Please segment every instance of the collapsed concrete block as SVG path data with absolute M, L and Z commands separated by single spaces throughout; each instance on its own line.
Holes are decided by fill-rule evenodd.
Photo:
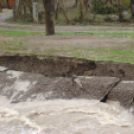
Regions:
M 7 98 L 11 100 L 10 101 L 14 103 L 28 101 L 42 101 L 50 99 L 72 99 L 76 98 L 93 99 L 97 99 L 101 101 L 105 98 L 109 92 L 113 87 L 119 80 L 118 78 L 112 77 L 77 77 L 73 78 L 57 77 L 52 78 L 43 76 L 43 75 L 38 74 L 26 73 L 17 71 L 13 71 L 9 70 L 8 71 L 0 72 L 0 95 L 7 96 Z
M 97 99 L 101 101 L 103 101 L 103 100 L 107 95 L 109 92 L 119 80 L 118 78 L 112 77 L 98 77 L 92 76 L 94 77 L 79 77 L 79 79 L 80 79 L 83 86 L 83 88 L 82 86 L 83 90 L 85 90 L 87 98 L 86 96 L 86 98 L 91 99 Z
M 111 100 L 120 102 L 120 104 L 127 108 L 130 107 L 133 101 L 134 97 L 134 81 L 121 81 L 119 84 L 114 87 L 108 95 L 108 99 Z

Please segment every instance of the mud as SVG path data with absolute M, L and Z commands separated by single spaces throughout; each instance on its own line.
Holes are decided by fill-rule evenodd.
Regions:
M 134 65 L 125 63 L 104 62 L 98 62 L 84 59 L 80 59 L 68 57 L 49 57 L 45 56 L 39 57 L 40 56 L 35 56 L 29 55 L 31 56 L 19 55 L 9 55 L 5 56 L 0 56 L 0 65 L 3 66 L 8 67 L 8 69 L 18 71 L 30 72 L 35 73 L 43 74 L 44 76 L 55 77 L 70 77 L 74 75 L 74 74 L 78 76 L 78 75 L 85 76 L 100 76 L 117 77 L 121 79 L 122 80 L 134 80 Z

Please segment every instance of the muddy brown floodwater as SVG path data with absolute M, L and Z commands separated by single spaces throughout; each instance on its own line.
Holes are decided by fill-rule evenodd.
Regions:
M 84 59 L 80 59 L 65 57 L 45 57 L 18 55 L 0 56 L 0 134 L 127 134 L 125 133 L 134 134 L 134 97 L 134 83 L 133 79 L 134 65 L 109 62 L 97 62 Z
M 134 121 L 133 123 L 134 117 L 129 112 L 123 109 L 123 108 L 116 104 L 116 108 L 115 106 L 111 106 L 107 104 L 101 103 L 99 101 L 91 100 L 81 100 L 83 99 L 77 100 L 53 100 L 41 102 L 42 101 L 28 102 L 23 102 L 16 104 L 5 104 L 9 102 L 4 98 L 1 98 L 1 102 L 5 103 L 0 105 L 0 128 L 1 134 L 127 134 L 125 133 L 133 134 L 134 130 Z

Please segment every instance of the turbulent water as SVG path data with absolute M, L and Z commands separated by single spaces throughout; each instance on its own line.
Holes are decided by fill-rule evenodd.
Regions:
M 116 105 L 101 103 L 95 100 L 52 100 L 41 102 L 42 101 L 28 102 L 22 102 L 15 104 L 11 104 L 6 98 L 2 97 L 0 97 L 0 134 L 127 134 L 125 133 L 133 134 L 134 132 L 134 119 L 133 115 L 129 112 L 123 109 L 120 105 L 116 103 Z

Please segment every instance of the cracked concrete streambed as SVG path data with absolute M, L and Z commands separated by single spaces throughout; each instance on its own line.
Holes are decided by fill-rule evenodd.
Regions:
M 133 114 L 134 102 L 134 82 L 132 77 L 133 71 L 130 76 L 126 67 L 133 69 L 133 65 L 129 64 L 110 63 L 105 63 L 105 65 L 99 62 L 84 60 L 85 59 L 50 57 L 44 57 L 44 58 L 33 56 L 2 56 L 0 59 L 0 125 L 0 133 L 3 134 L 127 134 L 125 133 L 134 134 L 134 118 Z M 103 76 L 99 76 L 100 72 L 99 72 L 97 67 L 100 65 L 104 67 L 100 69 Z M 120 77 L 111 76 L 111 73 L 118 76 Z M 105 76 L 106 71 L 110 73 Z M 123 71 L 116 71 L 118 70 L 122 70 Z M 111 66 L 107 67 L 111 64 Z M 118 72 L 118 74 L 114 73 Z

